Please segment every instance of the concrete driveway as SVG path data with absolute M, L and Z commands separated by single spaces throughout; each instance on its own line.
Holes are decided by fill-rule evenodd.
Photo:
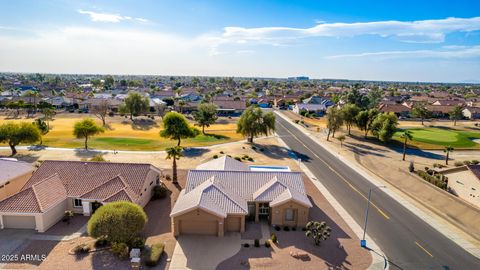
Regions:
M 179 236 L 173 254 L 169 269 L 174 270 L 192 269 L 199 270 L 211 270 L 216 268 L 219 263 L 233 256 L 240 251 L 241 245 L 241 238 L 239 233 L 227 233 L 224 237 L 187 235 Z
M 0 232 L 0 256 L 5 255 L 9 255 L 13 252 L 32 236 L 31 235 L 35 234 L 34 230 L 9 229 L 8 229 L 2 229 Z M 0 262 L 0 268 L 3 268 L 3 264 Z

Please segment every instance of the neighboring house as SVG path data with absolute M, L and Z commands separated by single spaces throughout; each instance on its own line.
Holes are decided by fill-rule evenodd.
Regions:
M 0 159 L 0 201 L 15 194 L 19 192 L 24 185 L 31 176 L 34 170 L 34 167 L 28 163 L 14 160 L 16 159 Z
M 434 102 L 431 104 L 437 106 L 437 105 L 442 106 L 463 106 L 465 105 L 465 101 L 463 100 L 438 100 Z
M 475 205 L 475 206 L 480 207 L 480 165 L 466 165 L 468 166 L 463 166 L 444 170 L 439 172 L 448 178 L 448 188 L 455 194 L 459 197 Z
M 172 230 L 175 236 L 183 234 L 196 234 L 222 236 L 227 232 L 245 232 L 245 220 L 257 222 L 264 220 L 273 225 L 286 226 L 296 226 L 303 227 L 307 223 L 309 215 L 309 209 L 312 205 L 306 194 L 301 172 L 277 171 L 265 171 L 253 170 L 248 166 L 231 158 L 224 156 L 201 165 L 194 170 L 190 170 L 187 177 L 186 188 L 182 190 L 171 212 L 172 224 Z
M 428 105 L 427 104 L 426 109 L 432 113 L 432 117 L 437 118 L 448 118 L 450 113 L 454 110 L 456 106 L 438 105 Z
M 379 105 L 379 111 L 383 113 L 388 112 L 394 113 L 399 117 L 409 117 L 412 110 L 411 108 L 406 106 L 402 104 L 386 104 L 384 103 Z
M 117 99 L 113 99 L 109 98 L 108 99 L 100 98 L 91 98 L 84 101 L 80 101 L 79 104 L 79 109 L 83 109 L 88 111 L 92 110 L 93 107 L 98 106 L 102 106 L 105 101 L 107 102 L 109 111 L 113 111 L 116 112 L 120 109 L 119 108 L 123 103 L 123 102 Z
M 327 108 L 336 104 L 332 101 L 328 99 L 315 95 L 303 100 L 302 103 L 307 104 L 318 104 L 325 105 Z
M 217 107 L 217 109 L 218 115 L 222 115 L 224 116 L 228 115 L 232 116 L 241 115 L 246 108 L 246 102 L 241 100 L 214 100 L 213 102 Z
M 36 229 L 39 233 L 45 231 L 63 218 L 66 209 L 87 216 L 91 215 L 95 210 L 103 204 L 120 200 L 132 202 L 144 207 L 150 199 L 153 186 L 159 183 L 161 171 L 150 164 L 68 161 L 54 161 L 48 160 L 43 162 L 21 189 L 21 191 L 0 202 L 0 228 Z
M 310 114 L 315 114 L 318 116 L 323 116 L 325 113 L 327 109 L 325 105 L 323 104 L 310 104 L 300 103 L 296 103 L 293 107 L 292 111 L 298 114 L 300 114 L 303 112 L 307 112 Z
M 480 119 L 480 107 L 467 107 L 462 111 L 465 118 L 473 120 L 474 119 Z

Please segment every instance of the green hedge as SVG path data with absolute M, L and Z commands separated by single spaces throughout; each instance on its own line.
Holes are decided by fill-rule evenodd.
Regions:
M 146 256 L 145 264 L 148 266 L 156 266 L 158 263 L 163 253 L 164 249 L 164 244 L 162 243 L 153 244 L 153 245 L 147 249 Z

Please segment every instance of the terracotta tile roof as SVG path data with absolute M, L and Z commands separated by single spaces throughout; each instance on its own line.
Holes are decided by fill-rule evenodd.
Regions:
M 249 166 L 243 163 L 225 155 L 216 159 L 214 159 L 208 162 L 201 164 L 196 167 L 196 169 L 201 170 L 219 170 L 240 171 L 248 171 L 250 170 Z
M 242 110 L 246 109 L 246 106 L 245 101 L 239 100 L 238 101 L 232 100 L 214 100 L 213 103 L 218 106 L 219 109 L 227 109 Z
M 42 180 L 14 195 L 0 202 L 0 211 L 3 212 L 38 213 L 44 212 L 53 206 L 56 205 L 67 198 L 67 193 L 57 173 L 50 176 Z
M 129 186 L 125 182 L 121 176 L 117 176 L 95 187 L 90 191 L 82 195 L 81 198 L 90 199 L 94 199 L 105 200 L 115 195 L 122 190 L 128 189 L 131 190 Z M 139 197 L 134 194 L 129 200 L 134 201 Z
M 397 113 L 410 112 L 412 109 L 402 104 L 381 104 L 379 110 L 382 112 L 392 112 Z
M 4 159 L 0 159 L 0 171 L 3 173 L 0 173 L 0 185 L 12 179 L 25 174 L 34 170 L 34 167 L 28 163 L 20 161 L 8 160 Z

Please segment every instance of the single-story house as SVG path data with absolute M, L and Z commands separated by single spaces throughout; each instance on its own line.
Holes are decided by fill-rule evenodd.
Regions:
M 307 112 L 310 114 L 315 114 L 318 116 L 323 116 L 325 113 L 327 109 L 326 105 L 324 104 L 313 104 L 307 103 L 309 104 L 301 103 L 296 103 L 293 107 L 292 111 L 298 114 L 301 114 L 301 112 Z
M 426 109 L 431 112 L 433 117 L 436 118 L 448 118 L 450 113 L 454 110 L 456 106 L 446 105 L 426 105 Z
M 455 194 L 462 199 L 471 203 L 480 208 L 480 165 L 469 165 L 447 169 L 439 172 L 448 178 L 447 185 L 451 192 Z
M 379 105 L 379 111 L 382 112 L 391 112 L 396 114 L 397 116 L 402 117 L 409 117 L 412 110 L 411 108 L 406 106 L 402 104 L 387 104 L 383 103 Z
M 175 236 L 183 234 L 196 234 L 222 236 L 227 232 L 245 232 L 245 220 L 257 222 L 264 220 L 273 225 L 286 226 L 305 226 L 309 216 L 309 209 L 312 205 L 306 193 L 301 173 L 286 171 L 265 171 L 251 170 L 249 166 L 226 156 L 224 156 L 201 165 L 197 169 L 188 171 L 186 186 L 181 192 L 170 214 L 172 221 L 172 230 Z
M 150 199 L 153 186 L 160 183 L 161 170 L 149 164 L 69 161 L 56 161 L 46 160 L 39 167 L 18 193 L 11 196 L 0 202 L 0 228 L 34 229 L 40 232 L 44 232 L 49 228 L 62 219 L 66 210 L 87 216 L 91 215 L 95 210 L 103 204 L 116 201 L 129 201 L 144 207 Z
M 31 164 L 13 159 L 0 159 L 0 171 L 3 173 L 0 173 L 0 201 L 15 194 L 19 192 L 24 185 L 31 176 L 34 170 L 34 168 Z
M 462 112 L 464 117 L 471 120 L 476 119 L 480 119 L 480 107 L 466 107 Z
M 218 115 L 231 115 L 229 116 L 241 115 L 246 108 L 246 102 L 241 100 L 213 100 L 213 102 L 217 107 L 217 111 Z

